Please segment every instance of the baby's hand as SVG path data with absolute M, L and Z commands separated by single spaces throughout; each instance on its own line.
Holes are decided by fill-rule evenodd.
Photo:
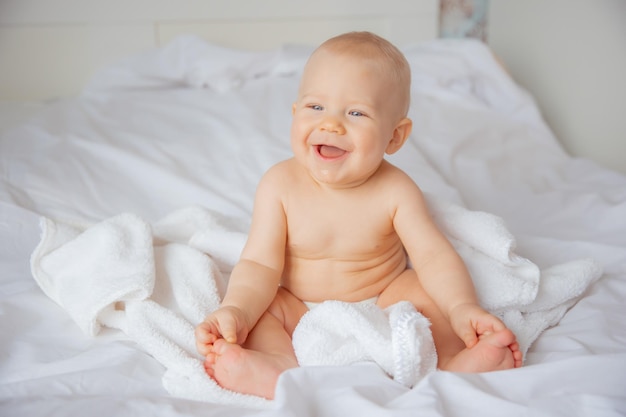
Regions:
M 463 341 L 468 348 L 472 347 L 477 343 L 480 336 L 496 332 L 506 328 L 503 322 L 476 304 L 468 304 L 459 305 L 450 311 L 450 322 L 455 332 Z
M 212 313 L 201 323 L 195 328 L 196 346 L 198 351 L 203 357 L 212 351 L 214 342 L 220 338 L 224 339 L 230 343 L 236 343 L 240 344 L 244 342 L 247 336 L 249 331 L 245 317 L 245 315 L 242 310 L 236 307 L 228 306 L 220 308 Z

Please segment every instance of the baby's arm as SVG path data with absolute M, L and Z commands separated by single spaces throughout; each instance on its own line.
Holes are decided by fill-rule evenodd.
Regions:
M 504 329 L 504 324 L 497 318 L 480 307 L 471 277 L 463 261 L 451 244 L 440 231 L 434 222 L 421 192 L 408 176 L 402 180 L 398 180 L 394 183 L 401 188 L 394 193 L 399 199 L 393 222 L 395 229 L 404 245 L 421 284 L 451 324 L 457 335 L 463 340 L 467 347 L 471 347 L 478 342 L 478 336 Z
M 219 309 L 208 316 L 196 329 L 196 343 L 199 352 L 204 355 L 209 352 L 213 343 L 219 338 L 224 338 L 227 342 L 242 344 L 250 331 L 271 303 L 277 292 L 283 270 L 286 239 L 286 222 L 279 192 L 277 176 L 271 169 L 262 179 L 257 190 L 249 236 L 239 261 L 232 271 L 226 293 Z

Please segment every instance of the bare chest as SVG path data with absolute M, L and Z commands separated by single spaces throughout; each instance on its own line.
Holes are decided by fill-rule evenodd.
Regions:
M 288 215 L 287 246 L 288 255 L 309 259 L 334 259 L 355 261 L 371 259 L 389 250 L 389 246 L 394 246 L 398 239 L 393 227 L 393 220 L 389 213 L 384 206 L 373 204 L 364 198 L 344 199 L 335 200 L 329 199 L 317 201 L 304 198 L 290 206 Z

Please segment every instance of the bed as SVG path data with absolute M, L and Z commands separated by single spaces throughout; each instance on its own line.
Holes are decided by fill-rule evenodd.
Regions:
M 189 36 L 189 25 L 178 25 L 166 43 L 101 68 L 76 96 L 39 103 L 4 103 L 0 110 L 0 263 L 0 414 L 7 416 L 53 415 L 254 416 L 415 415 L 442 416 L 615 416 L 626 415 L 626 326 L 623 319 L 626 296 L 626 177 L 585 159 L 569 157 L 552 134 L 532 97 L 514 82 L 485 45 L 477 40 L 435 40 L 433 32 L 411 32 L 411 19 L 428 19 L 421 14 L 389 17 L 330 18 L 320 13 L 314 18 L 333 22 L 319 39 L 297 37 L 298 22 L 292 21 L 272 47 L 245 49 L 219 42 L 220 25 Z M 153 332 L 166 332 L 159 320 L 184 320 L 187 331 L 199 312 L 186 313 L 184 300 L 216 303 L 204 293 L 220 294 L 247 233 L 256 183 L 267 167 L 290 156 L 289 141 L 290 110 L 303 65 L 316 43 L 334 32 L 365 28 L 388 36 L 401 47 L 413 69 L 411 114 L 415 128 L 403 150 L 388 158 L 407 172 L 440 207 L 454 207 L 467 222 L 479 224 L 468 237 L 459 237 L 470 263 L 480 249 L 475 234 L 489 236 L 480 224 L 486 218 L 507 230 L 503 257 L 535 272 L 534 294 L 510 317 L 527 343 L 523 368 L 480 374 L 430 372 L 410 388 L 397 382 L 370 361 L 339 365 L 304 366 L 282 374 L 273 402 L 218 392 L 198 374 L 188 379 L 168 355 L 176 348 L 195 373 L 199 361 L 189 349 L 189 331 L 154 341 Z M 174 277 L 170 283 L 133 287 L 104 300 L 96 277 L 106 280 L 135 274 L 133 234 L 105 235 L 119 226 L 138 227 L 152 254 L 151 263 L 140 266 L 153 275 Z M 132 302 L 138 302 L 153 327 L 139 334 L 123 315 L 130 316 Z M 210 287 L 185 266 L 197 260 L 216 282 Z M 156 258 L 180 255 L 171 272 Z M 504 292 L 488 299 L 495 305 L 505 297 Z M 265 29 L 276 24 L 261 15 Z M 179 296 L 176 286 L 194 290 Z M 389 25 L 400 18 L 406 26 Z

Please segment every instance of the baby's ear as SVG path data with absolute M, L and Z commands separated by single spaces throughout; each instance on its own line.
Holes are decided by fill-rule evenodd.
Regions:
M 398 151 L 403 145 L 407 139 L 411 132 L 412 128 L 412 120 L 408 118 L 403 118 L 396 126 L 393 132 L 393 135 L 388 144 L 385 152 L 390 155 Z

